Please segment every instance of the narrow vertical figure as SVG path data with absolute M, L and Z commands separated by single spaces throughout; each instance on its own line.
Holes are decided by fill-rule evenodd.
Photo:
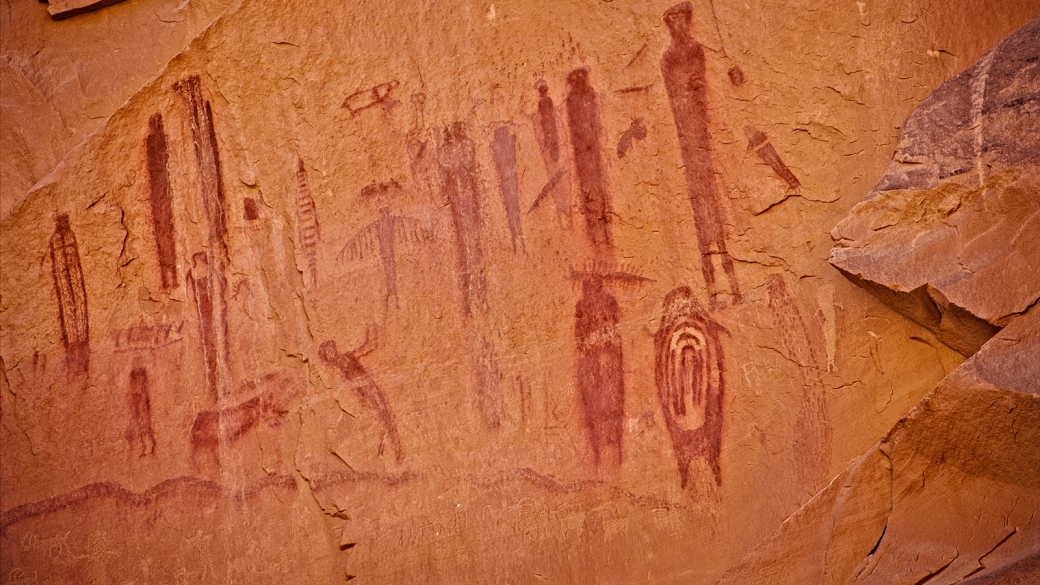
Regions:
M 516 157 L 516 136 L 505 126 L 501 126 L 495 129 L 491 148 L 497 173 L 511 236 L 512 245 L 514 254 L 525 252 L 525 247 L 519 200 Z
M 725 370 L 720 336 L 726 330 L 711 318 L 698 304 L 689 287 L 681 286 L 672 291 L 665 297 L 661 325 L 654 338 L 655 352 L 655 380 L 662 409 L 678 463 L 681 485 L 685 488 L 689 479 L 689 467 L 695 458 L 703 458 L 711 469 L 716 485 L 721 485 L 721 468 L 720 461 L 723 418 L 724 378 Z
M 772 275 L 767 284 L 768 304 L 773 316 L 774 324 L 788 357 L 798 365 L 801 377 L 802 398 L 795 430 L 795 455 L 801 483 L 810 492 L 815 493 L 827 479 L 830 465 L 831 429 L 827 420 L 826 390 L 821 377 L 822 366 L 827 360 L 812 341 L 809 331 L 794 300 L 789 292 L 785 280 L 779 275 Z
M 417 92 L 412 94 L 411 99 L 414 109 L 414 122 L 406 137 L 406 149 L 409 159 L 409 166 L 416 190 L 425 202 L 433 202 L 436 197 L 438 181 L 438 164 L 436 158 L 436 149 L 428 135 L 423 115 L 423 105 L 425 101 L 425 95 Z
M 206 253 L 198 253 L 193 256 L 194 271 L 201 266 L 203 273 L 193 273 L 193 288 L 200 306 L 200 319 L 206 317 L 209 322 L 200 322 L 200 327 L 208 333 L 203 338 L 208 380 L 219 399 L 223 397 L 230 374 L 230 347 L 228 321 L 226 270 L 230 260 L 227 238 L 226 204 L 218 145 L 210 102 L 203 97 L 199 75 L 192 75 L 173 85 L 174 89 L 180 93 L 188 109 L 202 201 L 207 220 L 208 232 L 208 244 Z M 203 300 L 208 304 L 208 317 L 201 307 Z M 206 291 L 198 290 L 201 282 L 205 283 Z
M 380 217 L 362 229 L 344 246 L 340 253 L 340 257 L 360 261 L 378 250 L 383 270 L 385 283 L 385 292 L 384 303 L 388 307 L 392 298 L 395 306 L 398 306 L 397 267 L 395 250 L 396 244 L 410 244 L 424 242 L 431 239 L 431 234 L 424 230 L 420 221 L 409 217 L 391 215 L 388 205 L 379 209 Z
M 297 185 L 298 189 L 296 202 L 297 222 L 299 244 L 306 260 L 310 282 L 312 288 L 317 286 L 317 252 L 320 239 L 320 228 L 317 217 L 315 204 L 310 190 L 305 166 L 303 160 L 298 158 L 297 171 Z
M 193 265 L 188 275 L 188 285 L 190 296 L 194 299 L 198 320 L 200 341 L 202 345 L 208 391 L 216 402 L 224 395 L 225 381 L 220 377 L 218 357 L 218 339 L 214 317 L 214 310 L 212 294 L 213 290 L 211 283 L 212 277 L 206 252 L 199 252 L 193 255 L 192 261 Z
M 87 372 L 89 368 L 89 326 L 84 276 L 81 265 L 76 238 L 70 227 L 68 214 L 61 214 L 56 217 L 56 227 L 49 244 L 52 272 L 58 304 L 58 313 L 62 339 L 66 354 L 66 362 L 71 372 Z
M 704 279 L 712 301 L 716 301 L 718 293 L 712 257 L 717 255 L 728 278 L 730 293 L 737 303 L 741 297 L 732 260 L 727 252 L 724 216 L 715 179 L 708 126 L 706 71 L 704 48 L 691 36 L 692 4 L 683 2 L 668 9 L 663 16 L 671 37 L 671 44 L 662 57 L 661 68 L 675 123 L 684 167 L 688 194 L 693 211 Z
M 577 382 L 596 467 L 605 462 L 619 466 L 622 461 L 622 436 L 624 413 L 624 379 L 621 337 L 618 327 L 620 309 L 617 301 L 604 287 L 603 277 L 589 273 L 581 278 L 582 296 L 575 308 L 575 336 L 577 344 Z
M 443 130 L 437 152 L 443 196 L 450 207 L 457 248 L 457 270 L 462 290 L 464 314 L 467 318 L 473 316 L 474 308 L 486 313 L 486 280 L 481 236 L 482 226 L 480 203 L 481 191 L 479 186 L 474 143 L 467 137 L 462 123 L 456 122 Z
M 539 96 L 536 118 L 535 131 L 548 179 L 529 209 L 528 214 L 534 211 L 543 200 L 552 196 L 560 224 L 568 227 L 572 226 L 571 211 L 571 183 L 567 166 L 561 154 L 561 143 L 557 120 L 557 112 L 553 101 L 549 94 L 548 83 L 544 80 L 539 80 L 536 85 Z
M 479 341 L 477 364 L 478 380 L 478 397 L 480 410 L 485 426 L 489 429 L 498 428 L 501 424 L 502 402 L 500 384 L 500 374 L 497 354 L 494 347 L 488 339 L 481 337 Z
M 126 439 L 132 448 L 139 448 L 141 456 L 154 454 L 156 446 L 152 426 L 149 385 L 147 370 L 142 367 L 134 367 L 130 373 L 129 380 L 128 405 L 130 412 L 130 424 L 126 432 Z
M 319 356 L 323 361 L 339 370 L 345 381 L 351 384 L 363 404 L 374 412 L 384 428 L 384 438 L 389 440 L 396 462 L 403 461 L 404 455 L 394 417 L 384 394 L 358 359 L 375 349 L 374 328 L 370 327 L 363 342 L 355 350 L 339 353 L 335 341 L 329 340 L 321 343 L 318 350 Z M 384 448 L 382 441 L 379 447 L 379 454 L 382 455 Z
M 169 179 L 167 142 L 161 114 L 157 113 L 149 118 L 149 133 L 146 139 L 146 152 L 153 231 L 155 239 L 162 289 L 168 289 L 177 286 L 178 281 L 172 207 L 172 193 Z
M 610 203 L 601 151 L 601 130 L 596 93 L 589 83 L 589 71 L 585 67 L 570 72 L 567 79 L 568 91 L 566 102 L 575 169 L 580 197 L 579 204 L 585 222 L 587 237 L 597 251 L 608 250 L 612 245 L 609 224 Z

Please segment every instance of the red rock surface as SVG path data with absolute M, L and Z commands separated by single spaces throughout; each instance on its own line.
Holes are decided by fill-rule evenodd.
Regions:
M 4 55 L 0 219 L 0 576 L 5 582 L 364 583 L 422 582 L 712 583 L 810 510 L 842 509 L 809 527 L 797 550 L 816 550 L 834 525 L 842 536 L 823 562 L 853 571 L 878 541 L 878 523 L 900 537 L 878 547 L 878 575 L 918 575 L 894 547 L 934 527 L 926 570 L 941 568 L 951 543 L 976 556 L 1005 536 L 972 497 L 988 489 L 997 508 L 1022 487 L 1004 469 L 1026 454 L 991 403 L 1033 412 L 1012 390 L 1033 363 L 1019 354 L 992 352 L 1029 315 L 993 321 L 1006 328 L 956 376 L 892 433 L 892 427 L 966 359 L 931 330 L 880 303 L 827 264 L 831 230 L 869 191 L 892 157 L 899 123 L 933 90 L 1035 16 L 1040 3 L 1003 0 L 980 12 L 967 0 L 830 3 L 711 2 L 325 3 L 134 0 L 57 22 L 37 3 L 14 3 L 0 14 Z M 967 437 L 980 419 L 994 428 L 994 442 L 976 445 L 983 455 L 1008 447 L 990 471 L 964 465 L 963 513 L 984 512 L 977 534 L 913 523 L 922 501 L 885 488 L 901 481 L 885 465 L 930 470 L 941 447 L 924 432 L 962 411 L 972 418 L 950 428 Z M 1006 515 L 1020 530 L 987 558 L 988 567 L 1030 565 L 1017 537 L 1033 534 L 1016 507 Z M 956 489 L 940 477 L 924 487 L 945 497 Z M 946 459 L 973 461 L 969 442 Z M 851 482 L 846 494 L 831 493 L 837 474 Z M 947 569 L 970 573 L 965 555 Z M 993 174 L 1008 186 L 1027 175 Z

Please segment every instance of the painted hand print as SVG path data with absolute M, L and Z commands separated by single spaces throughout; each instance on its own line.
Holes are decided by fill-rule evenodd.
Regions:
M 506 126 L 501 126 L 495 129 L 491 147 L 509 227 L 514 254 L 525 252 L 525 247 L 520 208 L 518 188 L 517 170 L 516 137 Z
M 618 326 L 620 319 L 620 308 L 616 298 L 605 288 L 608 283 L 624 285 L 638 284 L 649 280 L 623 271 L 610 271 L 601 266 L 573 273 L 571 277 L 581 283 L 582 295 L 575 307 L 575 336 L 577 348 L 576 379 L 595 465 L 620 465 L 623 459 L 622 442 L 625 397 L 622 341 Z
M 149 120 L 149 133 L 146 139 L 146 153 L 153 231 L 156 242 L 156 248 L 162 288 L 167 290 L 178 285 L 172 203 L 172 193 L 169 182 L 167 141 L 161 114 L 156 113 Z
M 664 12 L 664 20 L 671 36 L 671 43 L 662 58 L 661 68 L 675 123 L 684 167 L 688 194 L 693 211 L 704 279 L 713 303 L 717 301 L 718 291 L 712 257 L 717 255 L 729 281 L 729 291 L 735 302 L 740 302 L 741 296 L 733 264 L 726 247 L 725 219 L 715 178 L 708 125 L 706 74 L 704 49 L 691 35 L 692 4 L 683 1 Z
M 396 244 L 416 244 L 426 242 L 432 238 L 432 234 L 424 228 L 419 220 L 408 217 L 391 215 L 388 205 L 379 209 L 379 218 L 363 228 L 343 247 L 339 255 L 341 259 L 362 260 L 377 252 L 381 261 L 385 282 L 385 293 L 384 302 L 388 308 L 392 298 L 395 307 L 398 307 L 397 268 L 395 249 Z
M 643 140 L 647 135 L 647 130 L 643 122 L 643 118 L 637 118 L 632 121 L 630 126 L 620 138 L 617 147 L 617 157 L 621 160 L 632 146 L 635 140 Z
M 131 370 L 129 377 L 129 390 L 127 396 L 130 415 L 130 424 L 126 432 L 126 438 L 131 447 L 139 451 L 140 456 L 155 454 L 156 444 L 152 427 L 148 372 L 144 367 L 136 367 Z
M 563 146 L 558 128 L 556 108 L 552 99 L 549 95 L 549 88 L 546 81 L 540 79 L 535 86 L 540 95 L 535 120 L 535 133 L 540 149 L 548 180 L 529 209 L 528 214 L 534 211 L 542 201 L 551 196 L 561 225 L 571 227 L 571 176 L 568 163 L 562 155 Z
M 58 304 L 58 315 L 62 341 L 65 351 L 67 365 L 70 373 L 88 371 L 90 354 L 89 339 L 89 325 L 85 284 L 76 238 L 70 227 L 68 214 L 61 214 L 56 217 L 56 227 L 49 243 L 49 249 L 54 286 Z
M 773 316 L 774 326 L 780 337 L 788 358 L 799 366 L 803 393 L 795 430 L 795 452 L 801 483 L 811 492 L 815 492 L 827 478 L 830 465 L 831 429 L 827 417 L 826 389 L 821 378 L 821 372 L 826 362 L 825 352 L 818 349 L 781 275 L 771 275 L 767 286 L 769 307 Z
M 443 197 L 450 207 L 457 251 L 457 273 L 461 285 L 464 314 L 467 318 L 474 314 L 474 309 L 482 313 L 487 311 L 486 284 L 483 247 L 481 241 L 483 225 L 480 206 L 482 194 L 479 183 L 479 172 L 476 164 L 474 143 L 466 136 L 464 124 L 456 122 L 440 132 L 437 154 Z
M 391 81 L 377 85 L 371 88 L 358 91 L 345 98 L 342 107 L 346 109 L 353 115 L 357 115 L 361 112 L 373 107 L 380 106 L 388 111 L 399 102 L 392 98 L 392 92 L 400 85 L 396 79 Z
M 599 117 L 596 93 L 590 85 L 588 69 L 582 68 L 571 71 L 567 78 L 568 92 L 566 102 L 571 140 L 574 156 L 574 165 L 579 191 L 579 206 L 585 221 L 587 237 L 597 251 L 609 250 L 612 246 L 609 224 L 610 205 L 606 174 L 603 165 L 600 145 L 602 132 Z
M 691 462 L 696 458 L 704 459 L 712 471 L 716 485 L 722 484 L 720 463 L 725 372 L 720 336 L 727 331 L 709 316 L 698 304 L 689 287 L 681 286 L 672 291 L 665 297 L 661 325 L 654 338 L 655 354 L 655 380 L 662 409 L 678 463 L 681 485 L 685 488 L 688 482 Z
M 369 327 L 364 340 L 355 350 L 339 353 L 335 340 L 328 340 L 320 344 L 318 351 L 319 356 L 323 361 L 339 370 L 344 380 L 351 384 L 363 404 L 374 412 L 383 427 L 384 437 L 379 446 L 378 455 L 384 454 L 384 441 L 389 440 L 396 462 L 403 461 L 404 455 L 394 417 L 384 394 L 358 359 L 376 349 L 376 331 L 374 327 Z
M 776 175 L 787 184 L 789 191 L 796 192 L 801 186 L 800 182 L 781 159 L 766 135 L 762 132 L 748 126 L 744 130 L 748 140 L 748 152 L 755 151 L 761 160 L 770 166 Z
M 297 228 L 299 245 L 307 264 L 308 283 L 311 288 L 317 287 L 318 276 L 317 267 L 317 259 L 320 240 L 320 228 L 314 202 L 309 185 L 305 166 L 302 159 L 297 159 L 297 193 L 296 202 Z

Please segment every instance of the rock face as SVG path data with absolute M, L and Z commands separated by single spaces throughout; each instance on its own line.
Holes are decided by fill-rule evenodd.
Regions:
M 905 315 L 935 331 L 939 339 L 972 357 L 954 370 L 880 441 L 725 574 L 716 584 L 950 584 L 1033 583 L 1040 577 L 1040 527 L 1034 518 L 1040 503 L 1040 308 L 1034 303 L 1040 290 L 1040 208 L 1037 203 L 1040 133 L 1040 21 L 1038 17 L 998 45 L 972 68 L 939 87 L 906 121 L 895 161 L 872 192 L 834 230 L 841 238 L 830 259 L 844 274 Z
M 1040 299 L 1040 198 L 1035 196 L 1040 186 L 1040 21 L 1038 17 L 994 48 L 968 70 L 943 84 L 906 119 L 892 165 L 869 195 L 831 232 L 837 243 L 830 262 L 854 281 L 900 312 L 935 332 L 941 341 L 969 356 L 999 329 Z
M 839 584 L 944 583 L 1027 583 L 1036 578 L 1040 564 L 1040 527 L 1034 517 L 1040 502 L 1040 310 L 1032 309 L 1005 328 L 944 380 L 888 434 L 723 577 L 717 584 L 835 583 Z
M 136 0 L 56 23 L 39 3 L 20 3 L 1 13 L 4 75 L 0 245 L 0 578 L 5 582 L 375 583 L 711 583 L 773 553 L 777 531 L 801 530 L 797 568 L 812 583 L 822 562 L 828 580 L 921 574 L 898 547 L 920 532 L 925 570 L 971 574 L 970 554 L 988 568 L 971 577 L 1030 570 L 1028 446 L 1036 414 L 1020 382 L 1031 379 L 1034 307 L 968 317 L 1004 329 L 967 363 L 934 332 L 881 304 L 828 265 L 831 229 L 869 190 L 891 157 L 897 126 L 929 92 L 1037 14 L 1040 2 L 1001 0 L 981 27 L 954 17 L 976 8 L 969 0 L 891 0 L 808 9 L 798 3 L 708 1 L 459 3 L 370 0 L 307 7 L 274 0 Z M 934 493 L 963 503 L 948 519 L 981 518 L 973 531 L 915 523 Z M 985 177 L 1002 202 L 1027 175 L 1024 162 Z M 994 439 L 942 444 L 928 434 L 945 424 L 959 440 L 977 435 L 979 421 L 991 427 Z M 994 493 L 993 507 L 1019 497 L 1000 526 L 979 491 Z M 945 377 L 943 389 L 891 431 Z

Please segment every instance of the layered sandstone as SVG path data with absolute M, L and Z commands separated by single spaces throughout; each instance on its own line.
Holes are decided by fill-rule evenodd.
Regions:
M 885 486 L 896 481 L 875 445 L 883 439 L 892 461 L 929 470 L 939 447 L 915 449 L 921 435 L 952 412 L 991 417 L 1002 441 L 1015 433 L 976 397 L 1029 411 L 979 352 L 967 365 L 987 374 L 947 379 L 949 399 L 933 394 L 935 420 L 904 424 L 908 439 L 889 429 L 965 359 L 936 332 L 879 303 L 827 264 L 831 229 L 870 189 L 892 156 L 899 122 L 931 91 L 1037 14 L 1038 3 L 995 2 L 980 22 L 963 20 L 975 3 L 925 0 L 814 7 L 793 3 L 694 2 L 360 3 L 309 8 L 268 0 L 179 4 L 134 0 L 58 22 L 20 6 L 4 15 L 4 60 L 23 77 L 4 74 L 4 179 L 0 233 L 0 573 L 7 582 L 252 582 L 712 582 L 797 514 L 848 499 L 832 564 L 855 569 L 887 520 L 895 533 L 916 530 Z M 1020 489 L 1004 475 L 1020 448 L 982 474 L 976 489 Z M 1013 534 L 986 562 L 991 567 L 1023 554 Z M 816 495 L 837 476 L 857 479 L 843 496 Z M 987 519 L 970 554 L 1003 537 Z M 1008 318 L 986 348 L 1010 341 L 1019 321 Z M 111 52 L 123 40 L 141 48 L 154 30 L 154 49 Z M 105 34 L 104 51 L 75 53 Z

